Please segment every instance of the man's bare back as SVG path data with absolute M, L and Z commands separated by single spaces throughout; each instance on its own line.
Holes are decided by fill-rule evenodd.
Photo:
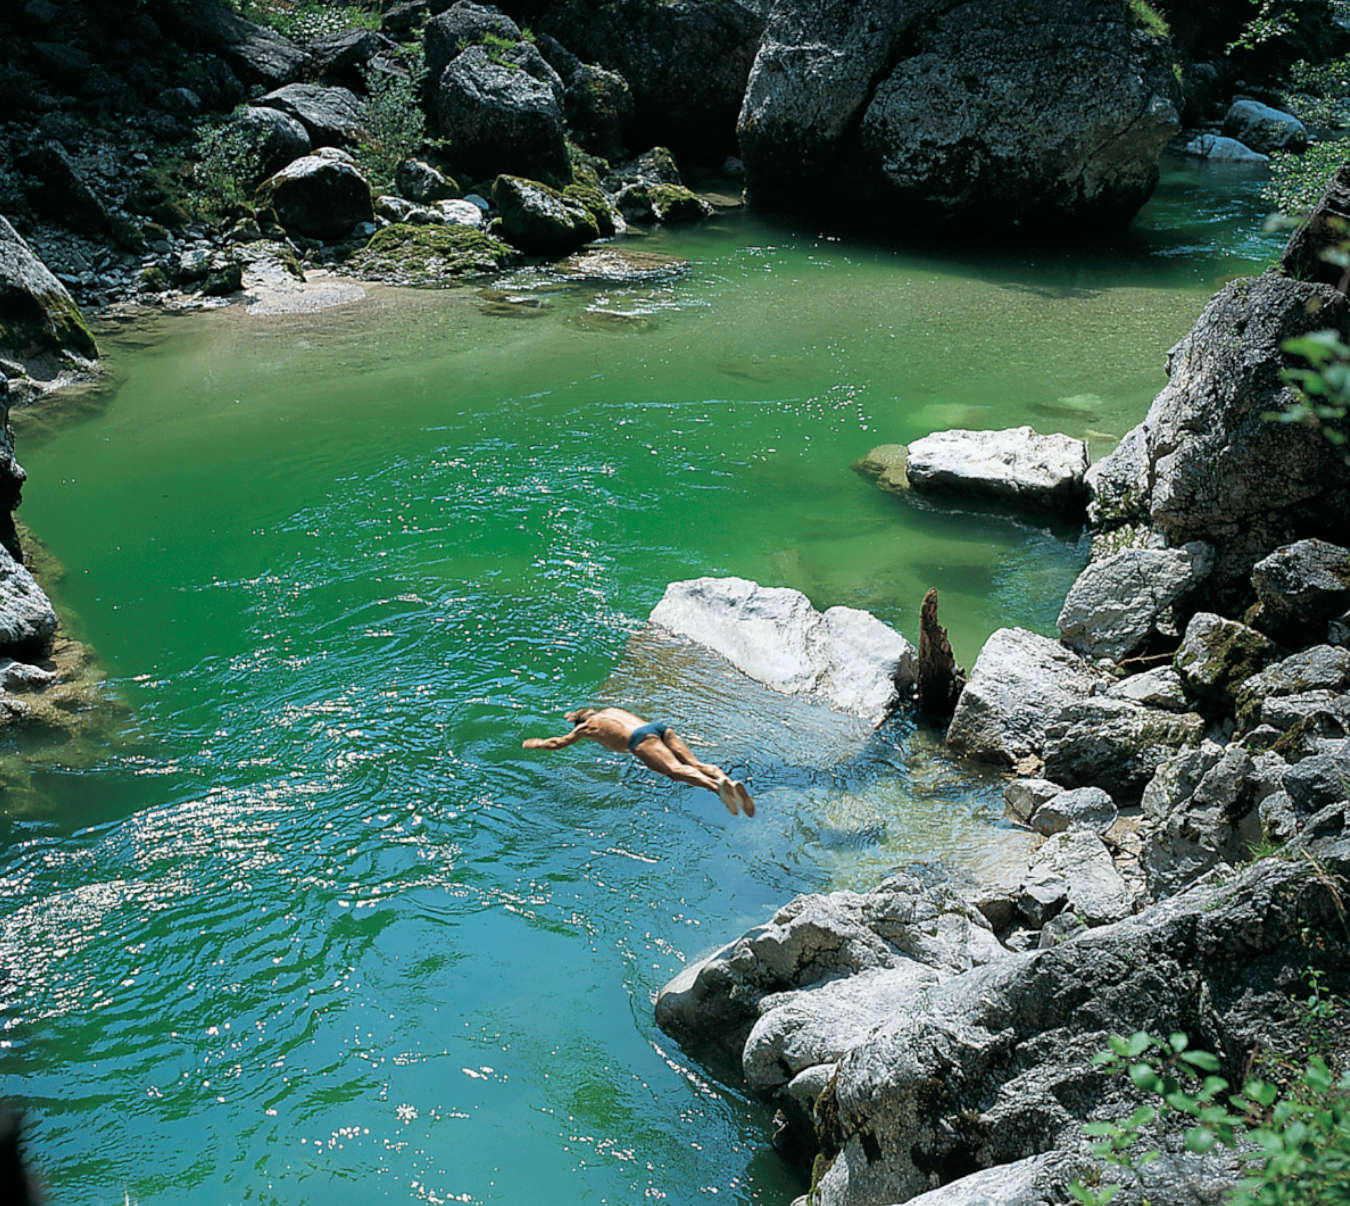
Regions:
M 565 713 L 565 718 L 575 726 L 569 734 L 546 738 L 528 738 L 521 744 L 528 749 L 562 749 L 584 739 L 592 740 L 615 752 L 630 752 L 650 768 L 677 781 L 700 787 L 715 793 L 733 815 L 742 810 L 747 817 L 754 817 L 755 806 L 743 784 L 733 779 L 720 768 L 697 759 L 684 741 L 668 726 L 659 722 L 648 722 L 624 709 L 608 707 L 600 709 L 583 708 Z

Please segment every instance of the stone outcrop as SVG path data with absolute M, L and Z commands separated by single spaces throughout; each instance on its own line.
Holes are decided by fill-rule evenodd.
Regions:
M 673 147 L 679 154 L 715 165 L 735 149 L 736 121 L 764 23 L 764 0 L 681 0 L 677 3 L 652 4 L 647 0 L 617 0 L 599 5 L 587 0 L 555 0 L 531 19 L 535 30 L 549 34 L 581 59 L 617 73 L 627 84 L 633 100 L 632 127 L 639 146 L 656 144 Z M 524 11 L 528 5 L 507 3 L 508 11 Z
M 1188 623 L 1182 643 L 1175 655 L 1174 664 L 1189 691 L 1212 704 L 1221 706 L 1231 702 L 1235 688 L 1276 658 L 1275 648 L 1267 638 L 1248 626 L 1208 612 L 1198 612 Z
M 84 363 L 97 359 L 97 347 L 79 309 L 65 287 L 32 252 L 27 244 L 4 218 L 0 217 L 0 354 L 24 363 L 35 357 L 74 358 Z
M 1268 154 L 1277 151 L 1300 153 L 1306 149 L 1309 135 L 1304 124 L 1291 114 L 1250 99 L 1239 99 L 1229 109 L 1223 121 L 1223 135 L 1237 140 L 1259 153 Z
M 514 246 L 530 255 L 553 256 L 564 255 L 599 237 L 599 230 L 595 219 L 585 205 L 541 182 L 503 174 L 493 183 L 493 199 L 501 218 L 501 235 Z
M 298 79 L 308 63 L 308 55 L 301 47 L 275 31 L 253 23 L 214 0 L 189 0 L 187 4 L 163 6 L 166 15 L 187 43 L 219 55 L 245 83 L 274 87 Z
M 1063 718 L 1072 717 L 1095 692 L 1111 682 L 1111 677 L 1052 640 L 1021 629 L 1000 629 L 990 636 L 978 655 L 948 728 L 947 741 L 956 751 L 1007 765 L 1042 756 L 1050 728 Z
M 1031 222 L 1127 222 L 1156 184 L 1158 154 L 1179 125 L 1167 45 L 1132 28 L 1125 8 L 1108 0 L 1042 0 L 1032 5 L 994 0 L 949 7 L 897 0 L 779 1 L 772 5 L 737 124 L 750 194 L 757 204 L 797 208 L 829 193 L 824 184 L 847 181 L 854 216 L 865 220 L 870 209 L 891 224 L 897 212 L 931 222 L 1000 230 Z
M 361 101 L 354 93 L 344 87 L 297 83 L 287 85 L 260 98 L 259 106 L 274 109 L 294 118 L 302 124 L 313 146 L 347 147 L 357 144 L 365 135 Z
M 877 724 L 911 690 L 917 671 L 915 650 L 907 640 L 866 611 L 838 606 L 819 613 L 802 593 L 786 588 L 769 588 L 735 577 L 698 579 L 670 584 L 649 618 L 651 624 L 714 650 L 751 678 L 779 692 L 813 698 Z
M 1090 463 L 1085 443 L 1060 434 L 1042 435 L 1027 427 L 997 431 L 950 430 L 926 436 L 909 444 L 906 471 L 912 489 L 989 498 L 1017 505 L 1068 511 L 1083 504 L 1084 476 Z
M 1338 927 L 1336 889 L 1293 862 L 1272 859 L 1201 883 L 1136 915 L 1125 885 L 1111 879 L 1110 861 L 1091 832 L 1059 834 L 1034 880 L 1055 892 L 1056 871 L 1068 871 L 1076 847 L 1109 878 L 1083 881 L 1078 900 L 1096 915 L 1122 919 L 1076 931 L 1058 925 L 1069 889 L 1044 927 L 1060 936 L 1046 950 L 987 956 L 978 920 L 951 906 L 947 926 L 963 940 L 954 947 L 929 942 L 939 961 L 914 946 L 915 929 L 936 930 L 928 912 L 939 903 L 894 880 L 884 911 L 912 902 L 892 930 L 858 924 L 864 908 L 853 896 L 842 918 L 832 896 L 800 898 L 770 922 L 687 969 L 658 997 L 657 1022 L 691 1048 L 739 1059 L 747 1083 L 776 1102 L 807 1144 L 820 1150 L 813 1200 L 824 1206 L 879 1206 L 911 1200 L 941 1204 L 1022 1202 L 1018 1196 L 972 1196 L 977 1189 L 1000 1195 L 1008 1184 L 1039 1187 L 1084 1166 L 1084 1122 L 1127 1115 L 1138 1101 L 1126 1077 L 1101 1076 L 1089 1064 L 1111 1034 L 1187 1032 L 1193 1045 L 1217 1052 L 1229 1081 L 1239 1078 L 1250 1049 L 1267 1044 L 1268 1028 L 1290 1018 L 1309 959 L 1327 966 L 1339 954 L 1310 952 L 1301 939 L 1309 925 Z M 1160 1135 L 1168 1175 L 1148 1185 L 1155 1204 L 1212 1200 L 1177 1195 L 1173 1180 L 1186 1186 L 1231 1184 L 1232 1169 L 1184 1154 L 1179 1132 Z M 1319 858 L 1332 876 L 1350 869 L 1350 844 L 1343 838 L 1319 846 Z
M 1286 340 L 1322 327 L 1347 328 L 1346 298 L 1324 285 L 1292 280 L 1271 270 L 1260 277 L 1232 282 L 1213 298 L 1189 335 L 1168 353 L 1169 380 L 1141 424 L 1130 431 L 1112 454 L 1092 466 L 1087 475 L 1090 518 L 1103 529 L 1141 523 L 1152 527 L 1173 548 L 1196 540 L 1210 543 L 1216 554 L 1210 585 L 1215 598 L 1245 607 L 1252 567 L 1273 549 L 1303 537 L 1343 538 L 1341 518 L 1350 504 L 1350 486 L 1340 452 L 1316 430 L 1301 424 L 1268 422 L 1265 414 L 1285 410 L 1296 399 L 1280 376 L 1285 363 L 1279 347 Z
M 549 183 L 565 184 L 571 176 L 564 135 L 563 114 L 564 89 L 560 79 L 533 44 L 522 41 L 499 53 L 480 45 L 470 45 L 450 61 L 435 83 L 434 110 L 437 132 L 449 141 L 457 164 L 476 177 L 487 177 L 497 173 L 528 173 Z
M 1175 549 L 1129 548 L 1089 564 L 1070 588 L 1057 622 L 1063 642 L 1071 648 L 1088 655 L 1119 660 L 1144 648 L 1158 632 L 1160 624 L 1175 603 L 1195 590 L 1212 568 L 1212 550 L 1202 542 L 1196 541 Z M 1172 636 L 1176 634 L 1175 624 L 1168 624 Z
M 1036 832 L 1048 836 L 1076 827 L 1086 828 L 1098 833 L 1104 833 L 1112 827 L 1119 815 L 1115 802 L 1107 792 L 1099 788 L 1087 787 L 1072 790 L 1058 791 L 1046 801 L 1038 805 L 1029 816 L 1028 823 Z
M 287 231 L 321 240 L 336 240 L 350 236 L 358 224 L 372 222 L 373 204 L 369 185 L 350 159 L 342 153 L 323 148 L 318 152 L 294 161 L 263 182 L 256 193 L 259 205 L 273 207 L 281 224 Z

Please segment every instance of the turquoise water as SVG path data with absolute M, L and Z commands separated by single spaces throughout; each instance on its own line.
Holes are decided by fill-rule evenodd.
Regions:
M 734 216 L 641 242 L 692 261 L 682 280 L 637 288 L 568 287 L 536 271 L 516 275 L 505 307 L 475 292 L 374 291 L 360 304 L 287 319 L 229 311 L 144 321 L 103 334 L 115 385 L 83 408 L 20 419 L 20 454 L 30 474 L 22 516 L 68 570 L 52 592 L 105 664 L 128 719 L 107 745 L 11 750 L 0 832 L 1 1085 L 29 1109 L 32 1154 L 56 1202 L 111 1202 L 788 1202 L 805 1183 L 769 1149 L 770 1112 L 692 1063 L 651 1024 L 651 996 L 684 963 L 760 922 L 795 892 L 869 884 L 894 867 L 975 873 L 1018 855 L 1024 840 L 1001 820 L 997 780 L 944 760 L 931 737 L 902 718 L 870 739 L 839 717 L 791 706 L 710 665 L 645 642 L 640 626 L 670 579 L 728 573 L 804 590 L 816 604 L 866 606 L 912 636 L 923 590 L 937 585 L 959 659 L 969 665 L 988 631 L 1007 622 L 1048 630 L 1086 551 L 1073 532 L 884 496 L 848 467 L 870 447 L 951 426 L 1031 425 L 1086 437 L 1099 454 L 1140 417 L 1162 380 L 1163 357 L 1219 282 L 1270 259 L 1251 180 L 1175 169 L 1130 238 L 1111 248 L 916 255 Z M 521 738 L 565 729 L 560 711 L 598 697 L 665 718 L 749 782 L 760 809 L 752 822 L 598 748 L 528 754 Z

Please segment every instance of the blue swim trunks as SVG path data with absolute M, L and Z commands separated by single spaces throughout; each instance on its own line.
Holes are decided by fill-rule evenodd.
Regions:
M 668 730 L 669 726 L 660 722 L 651 722 L 640 726 L 633 731 L 628 740 L 628 748 L 631 753 L 635 753 L 639 744 L 650 736 L 663 737 Z

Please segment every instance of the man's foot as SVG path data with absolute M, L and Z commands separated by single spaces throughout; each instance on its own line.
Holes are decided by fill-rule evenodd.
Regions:
M 717 784 L 717 796 L 733 816 L 738 814 L 739 797 L 735 790 L 736 782 L 728 778 L 724 778 Z
M 753 818 L 755 814 L 755 805 L 743 783 L 739 781 L 732 781 L 732 785 L 735 796 L 746 817 Z

